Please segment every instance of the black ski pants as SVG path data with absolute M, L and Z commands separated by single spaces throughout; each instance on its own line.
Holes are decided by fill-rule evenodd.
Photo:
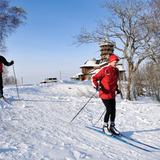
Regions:
M 2 72 L 0 72 L 0 94 L 3 94 L 3 85 Z
M 104 122 L 108 123 L 110 117 L 111 122 L 114 122 L 115 120 L 116 108 L 116 104 L 115 99 L 111 99 L 107 100 L 108 99 L 102 99 L 103 102 L 106 108 L 106 113 L 104 117 Z

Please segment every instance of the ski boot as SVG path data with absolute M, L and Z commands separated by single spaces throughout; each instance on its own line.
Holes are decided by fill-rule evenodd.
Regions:
M 111 122 L 110 131 L 114 134 L 119 135 L 120 133 L 115 127 L 115 123 L 113 122 Z
M 106 123 L 104 123 L 103 128 L 103 132 L 108 135 L 112 136 L 113 135 L 108 128 L 108 124 Z

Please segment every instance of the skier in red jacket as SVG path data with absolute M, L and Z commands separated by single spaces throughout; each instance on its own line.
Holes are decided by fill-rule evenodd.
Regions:
M 117 134 L 119 134 L 119 131 L 116 130 L 114 121 L 115 121 L 116 106 L 115 97 L 116 90 L 119 95 L 120 91 L 119 89 L 118 91 L 118 87 L 117 83 L 119 75 L 119 71 L 117 67 L 119 59 L 118 58 L 116 55 L 111 55 L 109 59 L 109 65 L 102 68 L 98 71 L 99 72 L 94 74 L 96 75 L 93 75 L 91 80 L 92 82 L 93 87 L 96 88 L 97 91 L 99 91 L 99 96 L 102 100 L 106 108 L 106 113 L 104 119 L 103 132 L 109 135 L 112 135 L 112 133 Z M 111 122 L 110 127 L 108 126 L 109 117 Z
M 2 56 L 0 56 L 0 98 L 3 97 L 3 81 L 2 77 L 3 69 L 3 64 L 7 66 L 10 66 L 14 64 L 14 63 L 13 59 L 11 62 L 9 62 Z

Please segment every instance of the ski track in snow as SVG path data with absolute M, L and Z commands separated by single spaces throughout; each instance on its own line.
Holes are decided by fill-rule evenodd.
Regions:
M 6 104 L 3 100 L 0 100 L 0 159 L 5 160 L 81 160 L 85 159 L 100 160 L 112 159 L 121 160 L 137 160 L 141 159 L 150 160 L 158 160 L 160 156 L 160 150 L 151 149 L 142 145 L 138 145 L 150 150 L 152 152 L 147 152 L 134 147 L 86 128 L 85 126 L 90 126 L 95 125 L 95 123 L 99 118 L 105 109 L 104 105 L 102 104 L 101 99 L 97 98 L 98 93 L 87 105 L 74 120 L 71 124 L 68 124 L 71 120 L 85 104 L 94 93 L 95 95 L 95 91 L 89 82 L 76 82 L 67 84 L 65 83 L 41 84 L 31 85 L 19 85 L 18 87 L 20 99 L 20 102 L 18 102 L 16 87 L 9 85 L 4 87 L 4 95 L 11 105 Z M 117 103 L 116 124 L 116 128 L 124 134 L 154 147 L 160 148 L 160 103 L 152 101 L 147 97 L 142 97 L 135 101 L 131 101 L 121 100 L 119 94 L 116 99 Z M 96 126 L 102 127 L 103 123 L 103 117 Z

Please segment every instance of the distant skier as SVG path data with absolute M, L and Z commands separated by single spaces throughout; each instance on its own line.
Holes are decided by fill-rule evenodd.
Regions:
M 1 64 L 4 64 L 6 66 L 10 66 L 14 64 L 14 63 L 13 59 L 11 62 L 9 62 L 2 56 L 0 56 L 0 98 L 3 97 L 3 81 L 2 77 L 3 69 L 3 65 Z
M 92 76 L 92 79 L 91 79 L 93 87 L 96 88 L 97 91 L 99 91 L 99 96 L 102 100 L 106 108 L 106 113 L 104 119 L 103 132 L 109 135 L 112 135 L 112 133 L 117 134 L 119 134 L 119 131 L 116 130 L 115 125 L 116 108 L 115 95 L 116 90 L 118 95 L 120 93 L 122 92 L 118 89 L 118 87 L 117 83 L 119 75 L 119 71 L 117 67 L 119 59 L 118 58 L 116 55 L 111 55 L 109 59 L 109 66 L 102 67 L 99 71 L 99 72 Z M 109 127 L 108 123 L 110 117 L 111 122 L 110 127 Z

